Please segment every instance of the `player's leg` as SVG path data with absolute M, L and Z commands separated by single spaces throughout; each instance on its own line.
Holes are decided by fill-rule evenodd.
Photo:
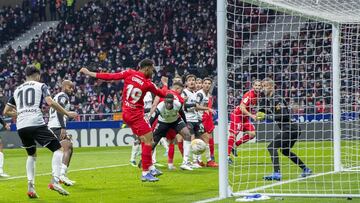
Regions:
M 138 136 L 141 142 L 142 149 L 141 158 L 142 163 L 141 165 L 142 169 L 142 173 L 141 180 L 144 182 L 154 182 L 159 180 L 159 179 L 153 176 L 150 172 L 150 168 L 152 165 L 152 148 L 153 136 L 152 129 L 149 123 L 148 122 L 144 117 L 144 115 L 141 116 L 133 114 L 130 112 L 124 112 L 123 117 L 124 122 L 129 126 L 134 134 Z
M 212 135 L 206 132 L 202 135 L 202 136 L 207 146 L 206 145 L 205 155 L 207 160 L 206 167 L 210 167 L 217 168 L 218 166 L 218 165 L 212 158 L 210 150 L 210 140 L 212 137 Z
M 282 144 L 282 133 L 280 133 L 275 136 L 273 141 L 271 141 L 267 148 L 271 158 L 273 166 L 273 172 L 271 175 L 265 176 L 262 178 L 265 180 L 275 180 L 280 181 L 281 179 L 280 166 L 279 162 L 278 149 L 281 148 Z
M 186 125 L 183 121 L 176 127 L 176 131 L 182 136 L 184 145 L 183 146 L 184 151 L 183 156 L 183 161 L 181 166 L 179 167 L 183 170 L 193 170 L 192 165 L 190 161 L 191 151 L 191 142 L 192 136 L 194 133 L 193 129 L 193 125 L 190 123 L 188 123 L 187 127 Z
M 9 175 L 5 173 L 4 172 L 3 168 L 4 164 L 4 158 L 3 149 L 3 145 L 1 137 L 0 138 L 0 177 L 9 177 Z
M 204 134 L 204 128 L 201 122 L 195 122 L 197 123 L 193 123 L 194 127 L 195 137 L 197 139 L 202 139 L 202 135 Z M 197 155 L 193 154 L 193 162 L 192 167 L 195 168 L 201 168 L 206 165 L 202 162 L 202 157 L 201 155 Z M 208 137 L 206 136 L 205 140 L 203 140 L 207 146 L 208 144 Z
M 215 150 L 214 143 L 214 134 L 212 130 L 210 133 L 209 145 L 210 149 L 210 155 L 212 160 L 215 161 L 214 148 Z
M 236 122 L 233 120 L 231 120 L 229 128 L 228 146 L 228 155 L 229 163 L 231 162 L 230 155 L 234 150 L 234 145 L 236 138 L 240 131 L 241 131 L 242 127 L 240 122 Z M 238 155 L 234 153 L 235 158 Z
M 166 139 L 169 144 L 169 149 L 167 153 L 168 159 L 168 169 L 170 170 L 174 170 L 175 168 L 173 162 L 175 149 L 175 145 L 174 144 L 176 139 L 177 133 L 174 129 L 169 129 L 169 130 L 166 135 Z
M 243 136 L 235 143 L 237 147 L 253 139 L 254 137 L 255 139 L 256 133 L 255 131 L 245 131 Z
M 140 153 L 141 145 L 140 140 L 137 135 L 136 137 L 135 135 L 135 139 L 134 142 L 132 146 L 130 161 L 130 165 L 135 167 L 137 166 L 136 161 L 136 156 Z
M 182 152 L 184 151 L 183 144 L 183 139 L 181 135 L 179 134 L 176 135 L 176 136 L 178 148 L 182 156 L 183 156 L 184 153 Z
M 290 160 L 301 168 L 303 172 L 302 171 L 301 177 L 304 177 L 309 176 L 312 174 L 312 170 L 306 166 L 302 160 L 293 152 L 291 150 L 296 142 L 298 138 L 298 132 L 292 132 L 287 134 L 287 135 L 291 134 L 290 135 L 289 137 L 283 137 L 284 141 L 283 145 L 281 149 L 282 154 L 290 159 Z M 287 139 L 289 140 L 286 140 Z
M 160 141 L 161 145 L 165 148 L 165 151 L 164 156 L 167 156 L 169 148 L 169 143 L 168 143 L 166 138 L 164 136 Z
M 173 163 L 174 158 L 175 144 L 174 146 L 175 140 L 175 138 L 171 139 L 167 139 L 169 140 L 167 141 L 169 144 L 168 159 L 168 169 L 171 170 L 175 170 L 176 168 Z
M 61 146 L 63 149 L 63 155 L 61 164 L 60 169 L 60 177 L 59 175 L 60 182 L 64 183 L 67 186 L 71 186 L 75 184 L 75 181 L 70 180 L 67 176 L 67 170 L 70 163 L 71 158 L 73 149 L 71 140 L 70 139 L 66 134 L 66 137 L 62 137 L 61 132 L 61 128 L 51 128 L 50 130 L 57 138 L 60 142 Z
M 59 184 L 61 183 L 60 175 L 62 162 L 63 154 L 64 149 L 62 147 L 58 139 L 55 134 L 51 131 L 49 130 L 47 126 L 40 126 L 42 127 L 38 127 L 34 130 L 35 136 L 35 140 L 41 145 L 47 148 L 51 151 L 53 152 L 52 161 L 51 166 L 52 164 L 52 178 L 49 185 L 48 184 L 49 189 L 53 190 L 57 192 L 62 195 L 69 195 L 69 192 L 62 188 L 63 187 Z
M 37 198 L 38 196 L 35 190 L 35 175 L 36 155 L 37 157 L 36 150 L 36 144 L 31 134 L 31 130 L 30 132 L 27 127 L 22 129 L 19 129 L 18 132 L 20 138 L 22 142 L 23 147 L 26 151 L 28 156 L 27 155 L 26 166 L 26 171 L 28 182 L 28 190 L 27 195 L 31 198 Z

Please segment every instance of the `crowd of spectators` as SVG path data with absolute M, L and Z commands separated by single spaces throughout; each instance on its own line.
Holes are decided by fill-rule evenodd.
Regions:
M 242 63 L 236 70 L 230 71 L 228 76 L 230 86 L 229 95 L 229 104 L 232 106 L 238 104 L 245 90 L 251 89 L 251 81 L 268 77 L 274 79 L 277 91 L 276 93 L 283 96 L 289 104 L 293 113 L 298 115 L 324 113 L 332 113 L 332 42 L 332 25 L 310 21 L 305 22 L 301 21 L 300 32 L 290 35 L 290 33 L 284 34 L 282 40 L 268 43 L 265 49 L 252 52 L 249 58 Z M 341 49 L 343 53 L 348 53 L 348 58 L 342 53 L 340 66 L 341 70 L 341 104 L 343 112 L 358 111 L 360 102 L 358 78 L 360 75 L 358 70 L 357 72 L 359 62 L 357 60 L 360 56 L 360 51 L 356 45 L 358 42 L 359 27 L 346 29 L 348 41 L 342 41 Z
M 15 39 L 15 37 L 19 35 L 29 28 L 33 21 L 33 18 L 31 10 L 26 8 L 22 8 L 18 5 L 14 7 L 6 6 L 0 8 L 0 47 L 2 47 L 7 42 Z
M 76 94 L 70 98 L 73 104 L 72 108 L 80 113 L 91 114 L 112 112 L 114 109 L 118 109 L 114 103 L 120 103 L 122 83 L 105 83 L 91 79 L 77 73 L 80 68 L 94 62 L 99 64 L 99 71 L 113 72 L 123 70 L 128 67 L 136 67 L 138 62 L 145 57 L 153 58 L 157 65 L 157 73 L 154 80 L 158 82 L 162 75 L 171 76 L 178 74 L 194 73 L 202 77 L 215 74 L 216 44 L 216 28 L 215 1 L 187 1 L 183 0 L 167 1 L 141 1 L 111 0 L 104 3 L 97 1 L 88 3 L 73 15 L 62 21 L 58 26 L 35 37 L 27 48 L 9 48 L 0 60 L 0 83 L 4 96 L 10 96 L 15 86 L 19 84 L 24 78 L 23 71 L 27 64 L 35 64 L 40 67 L 43 72 L 43 82 L 48 83 L 54 95 L 59 89 L 59 85 L 62 79 L 70 79 L 76 83 Z
M 34 64 L 43 70 L 42 81 L 49 85 L 54 96 L 60 89 L 62 79 L 69 79 L 75 82 L 76 86 L 75 94 L 71 98 L 71 109 L 83 114 L 90 115 L 85 119 L 111 119 L 105 114 L 121 111 L 122 82 L 107 83 L 80 75 L 77 71 L 82 67 L 94 63 L 99 65 L 94 69 L 105 72 L 118 72 L 130 67 L 136 67 L 138 62 L 145 57 L 154 59 L 157 65 L 154 79 L 157 83 L 161 76 L 185 75 L 191 73 L 200 77 L 211 76 L 216 78 L 216 5 L 214 1 L 176 0 L 172 1 L 160 0 L 133 1 L 123 0 L 110 0 L 103 3 L 99 1 L 90 1 L 74 14 L 61 21 L 56 28 L 52 28 L 35 37 L 27 48 L 10 48 L 0 57 L 0 101 L 12 95 L 14 88 L 24 80 L 23 69 L 29 64 Z M 249 59 L 229 68 L 229 104 L 238 104 L 242 94 L 251 87 L 251 79 L 270 77 L 274 79 L 280 94 L 288 98 L 294 113 L 325 113 L 330 111 L 331 95 L 331 27 L 325 24 L 308 22 L 296 36 L 285 35 L 281 41 L 269 42 L 266 49 L 251 53 Z M 272 11 L 260 9 L 243 3 L 241 6 L 229 3 L 228 12 L 229 25 L 228 33 L 229 57 L 239 56 L 241 47 L 268 22 L 274 18 Z M 238 71 L 230 71 L 234 67 Z

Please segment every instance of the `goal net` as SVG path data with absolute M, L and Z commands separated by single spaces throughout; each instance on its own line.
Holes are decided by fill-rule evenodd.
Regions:
M 291 113 L 292 121 L 301 127 L 301 135 L 291 150 L 305 163 L 306 167 L 312 170 L 312 176 L 301 177 L 303 170 L 278 149 L 280 166 L 281 180 L 265 181 L 264 176 L 271 175 L 274 171 L 268 148 L 269 143 L 274 140 L 276 135 L 282 132 L 274 121 L 269 120 L 253 122 L 256 129 L 256 139 L 237 147 L 238 156 L 229 155 L 233 163 L 228 166 L 228 181 L 233 195 L 261 193 L 270 195 L 289 196 L 360 197 L 360 120 L 359 116 L 360 104 L 360 1 L 354 0 L 227 0 L 226 23 L 228 90 L 228 113 L 238 106 L 244 93 L 251 89 L 251 83 L 256 79 L 272 78 L 275 84 L 275 93 L 285 99 Z M 259 105 L 253 107 L 254 113 L 263 106 Z M 239 133 L 238 140 L 246 133 Z

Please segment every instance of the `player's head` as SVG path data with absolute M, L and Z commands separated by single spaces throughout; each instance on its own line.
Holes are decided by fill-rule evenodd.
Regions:
M 68 80 L 64 80 L 62 83 L 62 91 L 66 93 L 68 95 L 72 95 L 74 91 L 74 85 L 72 81 Z
M 199 90 L 202 89 L 203 85 L 203 80 L 200 78 L 196 78 L 196 81 L 195 88 L 197 92 Z
M 166 109 L 170 110 L 174 108 L 173 107 L 174 95 L 172 94 L 168 94 L 165 96 L 165 100 L 164 101 Z
M 187 75 L 185 79 L 186 87 L 190 89 L 195 89 L 195 86 L 196 76 L 192 74 L 188 74 L 190 75 Z
M 26 80 L 39 81 L 40 81 L 40 70 L 38 69 L 33 65 L 29 65 L 25 68 L 25 72 Z
M 261 80 L 257 79 L 252 82 L 252 87 L 255 92 L 258 93 L 260 92 L 262 88 L 262 84 Z
M 266 78 L 262 80 L 262 87 L 264 92 L 266 96 L 271 96 L 274 90 L 274 82 L 273 80 L 269 78 Z
M 142 59 L 144 60 L 140 61 L 139 66 L 139 70 L 144 73 L 145 77 L 148 78 L 152 78 L 155 68 L 154 65 L 154 61 L 150 59 Z
M 178 82 L 182 83 L 182 77 L 178 75 L 177 75 L 173 78 L 172 82 L 174 83 Z
M 211 88 L 213 80 L 212 82 L 212 79 L 209 77 L 205 77 L 203 80 L 202 85 L 203 89 L 205 92 L 209 92 Z
M 182 93 L 184 86 L 181 82 L 175 82 L 174 84 L 173 82 L 172 89 L 173 90 L 179 93 L 180 95 Z

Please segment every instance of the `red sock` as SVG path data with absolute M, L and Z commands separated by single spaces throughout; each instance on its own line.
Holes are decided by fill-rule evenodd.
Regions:
M 231 152 L 231 150 L 233 147 L 235 141 L 235 137 L 232 135 L 230 135 L 228 139 L 228 156 L 230 156 Z
M 168 163 L 173 163 L 174 155 L 174 151 L 175 149 L 174 144 L 170 143 L 172 144 L 169 144 L 168 157 Z
M 212 136 L 209 140 L 210 153 L 211 157 L 214 157 L 214 140 Z
M 142 152 L 141 156 L 142 160 L 142 167 L 143 171 L 148 171 L 150 166 L 152 165 L 152 147 L 153 146 L 142 143 Z
M 246 134 L 240 138 L 236 143 L 236 146 L 238 146 L 245 143 L 254 138 L 255 137 L 248 135 L 250 134 Z
M 179 142 L 178 143 L 178 148 L 182 156 L 183 156 L 183 141 Z

